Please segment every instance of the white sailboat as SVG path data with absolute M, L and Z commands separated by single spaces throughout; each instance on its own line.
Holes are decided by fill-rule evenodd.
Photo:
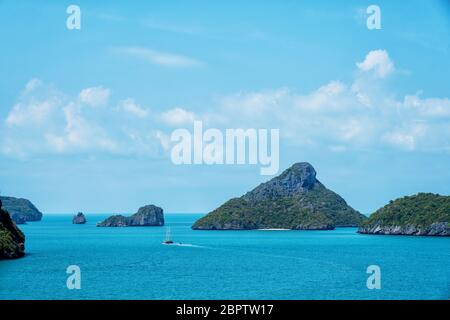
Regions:
M 166 237 L 163 243 L 164 244 L 169 245 L 174 243 L 171 237 L 171 232 L 170 227 L 167 227 L 166 230 Z

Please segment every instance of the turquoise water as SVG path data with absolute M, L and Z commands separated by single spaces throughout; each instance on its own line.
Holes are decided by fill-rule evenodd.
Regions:
M 165 234 L 165 227 L 105 228 L 95 228 L 95 223 L 107 217 L 102 215 L 87 215 L 88 221 L 87 225 L 71 225 L 71 215 L 46 215 L 42 221 L 20 226 L 27 238 L 26 244 L 27 256 L 23 259 L 8 261 L 0 261 L 0 299 L 448 299 L 450 295 L 450 238 L 379 236 L 358 235 L 355 228 L 342 228 L 332 231 L 192 231 L 189 226 L 201 215 L 166 214 L 166 225 L 170 226 L 174 240 L 186 244 L 182 246 L 167 246 L 161 244 Z M 66 286 L 66 268 L 70 265 L 78 265 L 81 269 L 81 290 L 68 290 Z M 381 290 L 368 290 L 366 286 L 366 268 L 370 265 L 378 265 L 381 269 Z

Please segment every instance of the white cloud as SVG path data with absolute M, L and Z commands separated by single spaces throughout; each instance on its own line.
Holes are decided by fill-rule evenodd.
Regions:
M 415 95 L 409 95 L 405 96 L 403 102 L 397 105 L 407 110 L 418 113 L 423 116 L 434 117 L 450 117 L 450 98 L 433 98 L 421 99 L 418 94 Z
M 414 150 L 416 146 L 414 136 L 407 134 L 399 132 L 393 132 L 385 134 L 382 138 L 382 140 L 389 144 L 408 150 Z
M 373 70 L 378 77 L 384 78 L 390 74 L 394 71 L 394 64 L 391 60 L 386 50 L 375 50 L 369 52 L 366 56 L 364 61 L 356 64 L 360 70 L 365 72 Z
M 128 55 L 142 59 L 154 64 L 167 67 L 197 67 L 203 64 L 199 61 L 194 59 L 183 55 L 157 51 L 152 49 L 139 47 L 122 47 L 115 50 L 124 53 Z
M 124 156 L 134 156 L 159 157 L 164 154 L 167 143 L 167 137 L 161 132 L 155 128 L 155 120 L 151 119 L 149 110 L 142 107 L 134 100 L 130 98 L 122 100 L 116 108 L 92 108 L 90 106 L 106 105 L 110 90 L 102 87 L 84 89 L 78 96 L 71 97 L 58 91 L 39 80 L 33 80 L 27 84 L 6 118 L 0 126 L 0 153 L 12 157 L 27 158 L 34 155 L 61 154 L 79 154 L 89 156 L 104 154 Z M 122 112 L 126 112 L 134 116 L 124 121 Z M 145 117 L 148 121 L 139 121 Z
M 422 138 L 427 137 L 428 126 L 424 123 L 419 122 L 417 123 L 409 123 L 405 124 L 408 128 L 399 129 L 395 129 L 391 132 L 386 133 L 382 138 L 382 141 L 393 146 L 403 149 L 407 150 L 412 151 L 416 149 L 418 143 Z
M 57 107 L 57 101 L 49 100 L 47 101 L 38 101 L 27 104 L 19 103 L 15 105 L 9 113 L 6 119 L 7 126 L 21 126 L 29 124 L 37 124 L 41 123 L 45 121 L 52 110 Z
M 146 118 L 149 114 L 149 110 L 142 107 L 138 104 L 132 98 L 128 98 L 126 99 L 121 101 L 119 104 L 118 108 L 123 111 L 139 118 Z
M 93 107 L 103 106 L 107 104 L 110 94 L 110 89 L 106 88 L 101 87 L 103 86 L 99 86 L 97 87 L 93 87 L 84 89 L 80 92 L 79 97 L 80 102 Z
M 205 127 L 224 128 L 278 128 L 284 144 L 304 148 L 321 148 L 337 152 L 345 152 L 355 150 L 383 150 L 387 148 L 418 152 L 438 151 L 447 152 L 450 148 L 450 99 L 446 97 L 424 97 L 420 94 L 399 96 L 384 89 L 382 77 L 368 77 L 363 73 L 357 73 L 353 81 L 346 83 L 339 81 L 331 81 L 309 92 L 299 92 L 292 89 L 282 88 L 271 90 L 237 93 L 216 100 L 216 104 L 201 113 L 195 113 L 186 108 L 179 107 L 153 114 L 130 97 L 120 101 L 115 108 L 90 108 L 86 106 L 106 104 L 110 89 L 99 87 L 85 89 L 78 97 L 71 97 L 51 88 L 37 79 L 31 80 L 25 87 L 0 127 L 0 151 L 4 154 L 22 156 L 44 153 L 104 153 L 134 156 L 138 155 L 159 156 L 168 150 L 170 144 L 167 127 L 190 126 L 196 119 L 203 120 Z M 90 100 L 98 88 L 107 93 L 102 98 Z M 123 111 L 133 116 L 124 120 Z M 380 68 L 376 65 L 373 70 Z
M 295 102 L 298 108 L 306 111 L 323 112 L 334 112 L 336 111 L 341 112 L 343 108 L 347 109 L 351 104 L 346 105 L 344 102 L 347 100 L 354 98 L 348 90 L 347 86 L 343 83 L 339 81 L 331 81 L 331 82 L 318 88 L 318 89 L 307 95 L 299 95 L 295 97 Z
M 34 78 L 33 78 L 25 85 L 24 94 L 28 93 L 36 89 L 42 85 L 42 81 L 40 79 Z
M 160 117 L 163 122 L 169 125 L 176 126 L 192 123 L 195 119 L 195 114 L 192 112 L 187 111 L 183 108 L 177 107 L 166 112 L 162 113 Z
M 114 151 L 117 147 L 116 143 L 110 139 L 104 130 L 96 124 L 87 120 L 82 116 L 80 108 L 76 105 L 72 103 L 64 108 L 63 110 L 66 122 L 66 125 L 63 133 L 58 135 L 50 133 L 46 133 L 45 136 L 47 142 L 51 149 L 57 152 L 72 152 L 92 150 L 99 151 Z
M 424 151 L 449 150 L 450 142 L 450 128 L 448 120 L 450 116 L 450 99 L 432 97 L 422 98 L 418 95 L 408 95 L 394 100 L 395 95 L 385 89 L 382 82 L 382 77 L 368 78 L 361 74 L 356 74 L 354 81 L 349 83 L 332 81 L 308 93 L 299 93 L 285 88 L 256 92 L 241 93 L 223 98 L 217 107 L 202 115 L 202 119 L 209 119 L 209 126 L 228 127 L 279 128 L 282 139 L 291 144 L 306 147 L 324 147 L 334 151 L 362 149 L 382 149 L 387 147 L 408 151 Z M 384 76 L 388 74 L 386 70 L 393 71 L 386 59 L 380 59 L 377 63 L 373 63 L 373 55 L 368 54 L 364 66 Z M 388 57 L 388 53 L 380 49 L 381 56 Z
M 32 79 L 26 84 L 24 89 L 20 95 L 18 101 L 9 112 L 5 121 L 6 125 L 10 127 L 15 126 L 17 127 L 31 125 L 41 125 L 45 123 L 56 109 L 60 108 L 64 100 L 64 96 L 58 92 L 49 87 L 47 88 L 42 88 L 41 92 L 37 92 L 42 86 L 41 80 L 37 79 Z

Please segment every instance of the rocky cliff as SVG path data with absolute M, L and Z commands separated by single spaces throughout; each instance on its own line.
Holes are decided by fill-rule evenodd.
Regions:
M 24 256 L 24 246 L 25 238 L 24 234 L 20 231 L 12 220 L 8 212 L 2 209 L 2 201 L 0 198 L 0 259 L 10 259 L 19 258 Z
M 73 217 L 72 222 L 74 224 L 85 224 L 87 221 L 83 213 L 81 212 L 78 213 L 78 214 Z
M 296 163 L 280 175 L 261 185 L 239 198 L 234 198 L 228 201 L 221 206 L 197 221 L 192 227 L 193 229 L 214 230 L 231 230 L 277 228 L 311 230 L 328 230 L 336 227 L 353 226 L 358 226 L 366 217 L 347 205 L 344 199 L 332 191 L 327 189 L 316 177 L 316 170 L 308 163 Z
M 133 216 L 127 217 L 120 215 L 115 215 L 108 218 L 102 222 L 97 224 L 98 227 L 119 227 L 142 226 L 164 226 L 164 218 L 163 209 L 159 207 L 152 205 L 148 205 L 140 208 Z
M 11 216 L 12 220 L 13 220 L 18 224 L 22 224 L 28 221 L 40 221 L 42 218 L 42 214 L 29 200 L 20 198 L 8 197 L 4 197 L 0 197 L 0 198 L 3 203 L 3 206 L 6 211 L 8 211 Z
M 363 234 L 400 235 L 435 236 L 450 236 L 450 197 L 436 194 L 426 193 L 420 193 L 416 195 L 404 197 L 391 202 L 371 215 L 368 220 L 363 223 L 357 232 Z

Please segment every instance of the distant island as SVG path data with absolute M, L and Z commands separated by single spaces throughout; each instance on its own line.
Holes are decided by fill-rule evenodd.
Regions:
M 23 224 L 29 221 L 40 221 L 42 218 L 42 214 L 29 200 L 20 198 L 0 196 L 0 200 L 3 202 L 3 206 L 6 211 L 8 211 L 13 221 L 17 224 Z
M 312 165 L 304 162 L 295 164 L 280 175 L 260 185 L 240 198 L 234 198 L 228 201 L 196 222 L 191 228 L 198 230 L 236 230 L 269 229 L 320 230 L 331 230 L 337 227 L 353 227 L 358 226 L 367 218 L 363 215 L 349 206 L 344 199 L 324 186 L 321 182 L 316 179 L 316 172 Z
M 420 193 L 416 195 L 403 197 L 391 202 L 371 215 L 367 221 L 363 222 L 358 232 L 362 234 L 403 235 L 432 236 L 450 236 L 450 196 L 442 196 L 437 194 L 427 193 Z
M 12 220 L 8 212 L 2 209 L 2 201 L 0 198 L 0 259 L 10 259 L 19 258 L 24 256 L 24 248 L 25 236 Z
M 164 226 L 164 218 L 163 209 L 159 207 L 152 205 L 147 205 L 139 209 L 137 213 L 129 217 L 126 217 L 122 215 L 115 215 L 108 218 L 102 222 L 97 224 L 98 227 L 122 227 L 145 226 Z
M 85 224 L 87 221 L 83 213 L 81 212 L 78 213 L 78 214 L 73 217 L 72 222 L 74 224 Z

